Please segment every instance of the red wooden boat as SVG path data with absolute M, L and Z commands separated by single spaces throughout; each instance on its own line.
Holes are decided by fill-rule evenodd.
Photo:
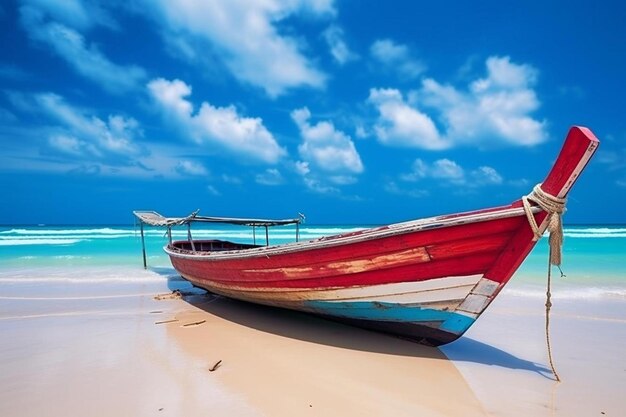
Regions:
M 554 166 L 525 209 L 522 199 L 505 206 L 412 221 L 312 240 L 272 246 L 251 245 L 215 240 L 196 240 L 172 241 L 164 248 L 176 270 L 193 284 L 214 293 L 251 302 L 308 312 L 396 335 L 426 344 L 437 345 L 448 343 L 460 337 L 484 311 L 510 279 L 545 230 L 552 215 L 539 200 L 562 201 L 596 150 L 599 140 L 585 127 L 572 127 Z M 171 227 L 201 221 L 234 223 L 267 228 L 275 225 L 299 223 L 300 219 L 282 220 L 233 219 L 202 217 L 195 213 L 185 218 L 165 218 L 154 212 L 134 212 L 142 223 Z M 536 221 L 537 230 L 533 231 L 531 218 Z

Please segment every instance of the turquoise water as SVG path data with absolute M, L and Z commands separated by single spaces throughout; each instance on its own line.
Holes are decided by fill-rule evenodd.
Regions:
M 46 275 L 43 271 L 47 269 L 56 271 L 56 276 L 65 273 L 80 278 L 83 268 L 104 267 L 122 267 L 126 269 L 142 268 L 141 243 L 139 228 L 132 226 L 0 226 L 0 280 L 18 280 L 31 274 Z M 606 293 L 626 297 L 626 226 L 566 226 L 563 254 L 563 268 L 566 278 L 559 278 L 558 270 L 554 271 L 556 286 L 563 286 L 581 296 Z M 548 249 L 547 238 L 543 237 L 514 277 L 514 282 L 528 284 L 531 289 L 544 283 L 546 278 Z M 192 229 L 193 238 L 213 238 L 250 243 L 254 240 L 251 228 L 227 225 L 213 225 L 209 227 Z M 170 263 L 162 248 L 168 241 L 163 229 L 146 228 L 145 233 L 149 267 L 171 267 Z M 368 226 L 351 225 L 334 226 L 301 225 L 299 231 L 301 240 L 358 230 Z M 270 228 L 270 244 L 279 244 L 295 241 L 295 226 Z M 173 239 L 186 239 L 187 233 L 186 227 L 173 230 Z M 256 243 L 265 244 L 265 229 L 256 229 Z

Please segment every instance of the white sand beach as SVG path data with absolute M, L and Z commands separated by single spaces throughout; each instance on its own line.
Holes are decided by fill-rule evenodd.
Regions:
M 513 282 L 463 338 L 439 350 L 298 313 L 243 303 L 211 295 L 189 295 L 179 299 L 153 299 L 176 288 L 190 289 L 169 270 L 144 271 L 139 269 L 84 269 L 95 279 L 84 282 L 57 280 L 51 283 L 3 281 L 0 296 L 0 416 L 132 415 L 197 416 L 389 415 L 468 416 L 553 416 L 623 415 L 626 409 L 626 354 L 626 300 L 622 299 L 556 299 L 552 314 L 552 342 L 555 362 L 563 382 L 554 383 L 548 367 L 544 337 L 543 298 L 519 296 Z M 132 279 L 99 283 L 97 274 L 119 274 Z

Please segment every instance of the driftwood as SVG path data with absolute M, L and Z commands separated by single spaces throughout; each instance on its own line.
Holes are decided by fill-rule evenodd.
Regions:
M 210 372 L 214 372 L 220 365 L 222 361 L 223 360 L 220 360 L 217 362 L 210 368 L 209 369 Z
M 178 319 L 170 319 L 172 320 L 158 321 L 154 323 L 156 324 L 162 324 L 174 322 L 178 321 Z
M 182 298 L 182 294 L 179 290 L 175 290 L 168 294 L 158 294 L 153 298 L 156 300 L 178 299 Z
M 206 322 L 206 320 L 202 320 L 200 321 L 184 324 L 183 327 L 187 327 L 200 325 Z

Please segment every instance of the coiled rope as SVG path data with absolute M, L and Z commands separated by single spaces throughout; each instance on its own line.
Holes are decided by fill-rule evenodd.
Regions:
M 541 189 L 541 184 L 537 184 L 529 195 L 522 197 L 523 207 L 529 223 L 534 235 L 533 241 L 537 241 L 542 236 L 542 232 L 536 222 L 531 207 L 530 201 L 534 202 L 543 210 L 548 213 L 548 224 L 547 228 L 550 234 L 549 239 L 549 255 L 546 298 L 546 315 L 545 326 L 546 340 L 550 365 L 553 373 L 557 382 L 560 382 L 560 378 L 554 366 L 551 349 L 550 336 L 549 332 L 551 301 L 551 266 L 554 265 L 558 267 L 562 277 L 565 276 L 560 268 L 562 257 L 563 229 L 562 226 L 562 214 L 566 211 L 565 207 L 566 199 L 557 197 L 549 194 Z

